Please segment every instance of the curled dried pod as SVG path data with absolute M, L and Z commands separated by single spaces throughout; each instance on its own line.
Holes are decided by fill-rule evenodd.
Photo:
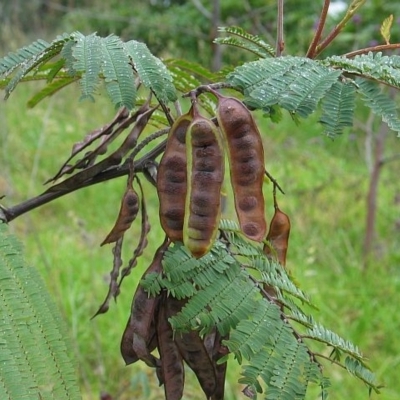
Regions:
M 219 131 L 213 122 L 199 114 L 195 105 L 193 109 L 193 120 L 189 128 L 186 141 L 187 153 L 187 177 L 188 181 L 184 220 L 183 241 L 194 257 L 199 258 L 209 251 L 217 234 L 221 211 L 221 190 L 224 174 L 224 156 L 222 143 Z
M 275 257 L 282 266 L 286 266 L 286 257 L 288 246 L 291 225 L 288 215 L 282 212 L 276 204 L 275 207 L 275 212 L 270 224 L 270 228 L 266 239 L 270 243 L 266 243 L 263 250 L 265 254 L 271 257 Z
M 159 212 L 161 226 L 171 241 L 183 241 L 183 231 L 185 202 L 187 187 L 186 164 L 187 164 L 185 143 L 186 139 L 186 133 L 193 117 L 190 112 L 183 115 L 177 119 L 171 128 L 168 136 L 166 148 L 159 165 L 157 176 L 157 189 L 160 206 Z
M 236 211 L 242 232 L 250 239 L 260 241 L 264 239 L 267 227 L 264 211 L 264 198 L 262 190 L 264 175 L 264 151 L 260 133 L 252 115 L 245 105 L 238 99 L 231 97 L 226 97 L 217 92 L 211 91 L 219 98 L 216 113 L 219 126 L 224 134 L 227 146 L 230 165 L 231 182 L 233 189 Z
M 122 237 L 126 230 L 128 230 L 133 222 L 136 218 L 139 210 L 139 198 L 137 193 L 133 188 L 132 183 L 132 179 L 129 179 L 127 187 L 122 199 L 119 213 L 116 221 L 114 226 L 110 232 L 101 244 L 102 247 L 105 244 L 115 242 Z

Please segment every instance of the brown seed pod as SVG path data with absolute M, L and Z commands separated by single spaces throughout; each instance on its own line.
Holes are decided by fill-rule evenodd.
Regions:
M 158 348 L 161 361 L 161 368 L 159 380 L 164 381 L 164 386 L 165 396 L 167 400 L 179 400 L 182 398 L 184 385 L 184 369 L 182 357 L 174 340 L 174 334 L 171 326 L 168 321 L 166 313 L 166 298 L 164 297 L 160 305 L 159 313 L 157 323 Z
M 183 231 L 185 202 L 187 186 L 186 166 L 187 162 L 186 157 L 186 148 L 185 143 L 187 130 L 191 122 L 192 118 L 191 111 L 177 119 L 171 128 L 168 137 L 167 146 L 159 164 L 157 176 L 157 188 L 160 205 L 160 221 L 163 229 L 172 242 L 183 241 Z
M 206 348 L 202 339 L 201 339 L 198 331 L 192 330 L 187 332 L 176 332 L 174 339 L 177 346 L 184 360 L 187 364 L 194 372 L 199 382 L 202 389 L 209 399 L 216 391 L 216 374 L 215 367 Z M 167 297 L 167 319 L 177 314 L 182 308 L 186 302 L 186 300 L 179 300 L 172 297 Z
M 270 224 L 270 228 L 266 239 L 269 243 L 265 244 L 263 250 L 266 255 L 276 258 L 276 259 L 282 266 L 286 266 L 286 257 L 291 226 L 289 217 L 279 209 L 279 208 L 276 204 L 274 215 L 272 219 Z
M 219 131 L 212 121 L 205 118 L 199 114 L 195 105 L 193 111 L 193 120 L 189 128 L 186 141 L 187 153 L 187 174 L 188 184 L 184 218 L 183 241 L 194 257 L 198 258 L 209 252 L 217 234 L 221 211 L 221 190 L 224 174 L 224 159 L 223 148 Z
M 139 209 L 139 198 L 132 186 L 132 180 L 130 179 L 128 183 L 127 187 L 122 199 L 119 214 L 116 221 L 114 226 L 110 232 L 101 244 L 102 247 L 104 244 L 116 242 L 117 240 L 121 238 L 125 231 L 129 229 L 132 223 L 136 219 Z
M 146 364 L 152 367 L 158 367 L 157 359 L 150 353 L 155 349 L 154 342 L 156 311 L 160 301 L 160 296 L 156 297 L 150 297 L 143 287 L 139 284 L 136 290 L 132 303 L 130 317 L 122 338 L 121 345 L 121 353 L 126 363 L 130 364 L 135 362 L 139 359 L 143 360 Z M 170 244 L 169 240 L 165 240 L 156 252 L 153 260 L 146 272 L 146 274 L 154 272 L 160 273 L 162 270 L 162 259 L 166 250 Z
M 218 123 L 225 136 L 228 150 L 228 156 L 230 164 L 231 180 L 235 201 L 235 207 L 242 232 L 250 239 L 260 241 L 265 237 L 267 226 L 264 211 L 264 198 L 262 190 L 264 175 L 264 151 L 260 133 L 251 113 L 243 103 L 236 98 L 223 96 L 217 92 L 212 91 L 218 98 L 217 117 Z

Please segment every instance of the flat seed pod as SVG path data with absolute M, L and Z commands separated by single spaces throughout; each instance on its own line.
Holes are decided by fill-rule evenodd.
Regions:
M 185 362 L 194 372 L 206 397 L 209 398 L 216 392 L 216 374 L 215 367 L 205 346 L 203 341 L 200 337 L 198 331 L 192 330 L 187 332 L 176 332 L 174 338 L 176 344 Z M 186 301 L 187 300 L 179 300 L 172 297 L 167 297 L 167 318 L 171 317 L 181 310 Z
M 187 178 L 186 173 L 187 165 L 185 140 L 186 142 L 186 133 L 192 119 L 190 111 L 188 114 L 183 115 L 176 120 L 169 133 L 166 148 L 159 165 L 157 176 L 157 189 L 160 206 L 159 212 L 160 216 L 160 222 L 163 229 L 172 242 L 183 241 L 183 230 L 185 206 L 185 202 L 187 187 Z
M 291 226 L 289 216 L 283 213 L 276 205 L 274 215 L 270 224 L 270 228 L 266 239 L 269 241 L 270 245 L 266 244 L 264 246 L 263 253 L 270 256 L 274 256 L 277 260 L 282 266 L 286 266 L 286 257 Z M 275 256 L 273 253 L 274 250 Z
M 228 150 L 228 157 L 230 164 L 231 182 L 233 189 L 236 211 L 242 232 L 250 239 L 257 241 L 263 240 L 266 234 L 267 226 L 264 211 L 264 198 L 262 190 L 264 175 L 264 151 L 260 133 L 251 113 L 243 103 L 236 98 L 223 96 L 217 92 L 212 91 L 218 98 L 217 117 L 219 125 L 225 136 Z
M 187 151 L 187 174 L 188 184 L 184 220 L 183 241 L 194 257 L 199 258 L 209 251 L 216 238 L 221 212 L 221 191 L 224 175 L 224 159 L 223 148 L 219 131 L 212 121 L 201 116 L 193 106 L 194 114 L 193 120 L 189 128 L 186 141 Z
M 132 186 L 132 182 L 128 183 L 127 187 L 122 199 L 119 213 L 116 221 L 114 226 L 110 232 L 101 244 L 102 247 L 105 244 L 115 242 L 122 237 L 122 236 L 130 227 L 132 223 L 136 218 L 139 210 L 139 198 Z
M 166 313 L 166 301 L 164 297 L 160 307 L 157 323 L 158 348 L 161 361 L 161 368 L 159 380 L 163 381 L 166 400 L 179 400 L 183 397 L 184 379 L 184 369 L 182 357 L 174 340 L 174 334 L 171 326 L 168 321 Z
M 155 347 L 155 327 L 156 313 L 160 300 L 160 296 L 154 297 L 150 297 L 143 287 L 139 284 L 136 290 L 132 303 L 130 316 L 121 341 L 121 353 L 126 363 L 129 364 L 136 362 L 138 358 L 143 361 L 148 365 L 152 367 L 158 367 L 157 359 L 151 353 Z M 162 260 L 165 252 L 169 245 L 169 241 L 166 239 L 156 252 L 153 260 L 151 264 L 147 269 L 146 274 L 156 272 L 160 273 L 162 270 Z

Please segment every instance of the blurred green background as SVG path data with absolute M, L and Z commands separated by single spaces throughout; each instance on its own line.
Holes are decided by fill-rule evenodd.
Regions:
M 291 216 L 292 228 L 287 266 L 320 310 L 313 315 L 329 328 L 358 345 L 370 360 L 370 365 L 385 386 L 380 397 L 372 393 L 372 399 L 397 400 L 400 395 L 398 372 L 400 364 L 400 318 L 397 310 L 400 303 L 400 186 L 397 172 L 400 165 L 400 139 L 392 132 L 386 133 L 380 122 L 360 106 L 357 110 L 354 128 L 334 140 L 323 137 L 317 114 L 297 125 L 287 115 L 277 126 L 257 113 L 265 146 L 267 168 L 287 193 L 278 197 L 281 209 Z M 67 321 L 73 341 L 84 399 L 98 399 L 107 392 L 115 399 L 159 399 L 163 396 L 153 372 L 140 363 L 125 368 L 119 352 L 119 342 L 129 314 L 130 304 L 138 280 L 152 258 L 152 253 L 162 240 L 163 234 L 157 224 L 158 202 L 154 189 L 144 182 L 152 226 L 148 247 L 135 270 L 125 281 L 117 304 L 112 304 L 107 314 L 90 319 L 106 296 L 112 261 L 111 246 L 99 246 L 115 222 L 126 181 L 122 178 L 76 192 L 21 217 L 11 223 L 11 228 L 24 242 L 28 261 L 40 270 Z M 0 48 L 2 56 L 40 37 L 51 41 L 59 33 L 78 30 L 86 34 L 96 31 L 103 36 L 114 33 L 126 40 L 132 38 L 146 42 L 152 52 L 162 57 L 189 58 L 211 68 L 251 60 L 251 55 L 225 47 L 221 53 L 211 43 L 216 31 L 210 19 L 218 1 L 142 1 L 112 0 L 105 2 L 90 0 L 41 1 L 1 0 L 0 5 Z M 7 102 L 0 102 L 0 195 L 5 206 L 14 205 L 44 191 L 43 182 L 53 175 L 70 152 L 71 146 L 88 132 L 108 122 L 115 113 L 108 99 L 100 94 L 95 103 L 79 102 L 79 88 L 74 85 L 30 110 L 26 108 L 26 102 L 37 87 L 34 83 L 19 86 Z M 378 29 L 384 18 L 394 13 L 392 42 L 400 41 L 400 3 L 369 1 L 325 55 L 345 52 L 382 42 Z M 219 25 L 240 25 L 274 44 L 276 1 L 220 0 Z M 322 2 L 301 1 L 285 1 L 286 54 L 302 55 L 307 50 Z M 363 384 L 335 366 L 326 365 L 326 373 L 332 380 L 330 399 L 366 399 L 369 393 Z M 365 244 L 368 193 L 376 155 L 384 161 L 379 171 L 376 201 L 376 226 L 367 258 Z M 236 381 L 239 369 L 232 359 L 226 389 L 227 399 L 244 398 Z M 139 229 L 135 225 L 125 238 L 124 261 L 129 259 L 137 241 Z M 192 376 L 186 384 L 185 399 L 202 399 L 197 383 Z M 264 188 L 269 204 L 269 217 L 273 214 L 271 187 Z M 317 398 L 318 390 L 310 389 L 308 399 Z M 327 25 L 333 26 L 337 20 L 332 14 Z M 377 152 L 377 143 L 383 144 L 381 153 Z

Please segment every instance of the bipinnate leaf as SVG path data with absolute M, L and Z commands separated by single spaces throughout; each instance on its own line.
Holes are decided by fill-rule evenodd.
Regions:
M 134 67 L 140 79 L 146 87 L 152 90 L 160 101 L 166 102 L 171 101 L 175 101 L 177 98 L 172 77 L 166 67 L 161 60 L 153 55 L 145 44 L 134 40 L 132 40 L 124 44 L 126 53 L 131 59 Z
M 0 320 L 1 324 L 0 345 L 0 399 L 11 399 L 76 400 L 81 399 L 74 362 L 72 358 L 73 352 L 68 340 L 68 334 L 61 315 L 50 297 L 42 280 L 34 268 L 27 266 L 22 257 L 22 249 L 16 238 L 8 234 L 6 224 L 0 224 Z

